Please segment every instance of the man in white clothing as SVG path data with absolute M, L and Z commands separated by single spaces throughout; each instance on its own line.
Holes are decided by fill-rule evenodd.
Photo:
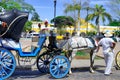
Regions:
M 114 40 L 111 38 L 109 37 L 113 35 L 112 34 L 108 32 L 104 34 L 105 37 L 99 40 L 98 45 L 98 49 L 99 51 L 99 47 L 102 46 L 103 50 L 104 60 L 105 58 L 106 68 L 104 73 L 107 77 L 108 76 L 111 74 L 111 70 L 114 59 L 114 51 L 113 50 L 115 46 L 116 45 Z

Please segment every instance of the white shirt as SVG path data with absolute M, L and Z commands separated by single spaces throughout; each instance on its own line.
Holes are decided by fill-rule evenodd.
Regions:
M 105 51 L 109 49 L 112 45 L 113 42 L 114 44 L 114 40 L 111 38 L 102 38 L 98 43 L 98 45 L 102 45 L 103 49 L 103 51 Z

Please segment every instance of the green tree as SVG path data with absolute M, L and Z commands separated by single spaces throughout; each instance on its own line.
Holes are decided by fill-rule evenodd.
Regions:
M 115 19 L 116 20 L 114 20 L 107 25 L 111 26 L 120 26 L 120 21 Z
M 107 20 L 106 19 L 110 22 L 112 21 L 111 15 L 109 13 L 105 12 L 105 10 L 102 5 L 100 6 L 96 4 L 95 7 L 96 8 L 93 8 L 94 13 L 88 14 L 86 18 L 86 21 L 90 20 L 94 21 L 92 20 L 95 20 L 95 23 L 97 27 L 97 32 L 100 33 L 100 22 L 102 19 L 103 23 Z
M 22 10 L 25 11 L 27 11 L 32 14 L 33 13 L 35 12 L 35 8 L 31 5 L 25 2 L 25 0 L 13 0 L 18 3 L 22 6 Z
M 35 10 L 33 6 L 27 3 L 23 0 L 1 0 L 0 5 L 0 11 L 2 11 L 2 9 L 9 10 L 16 8 L 16 9 L 24 11 L 27 11 L 32 14 L 35 13 Z
M 32 17 L 31 20 L 34 21 L 41 21 L 39 15 L 35 12 L 34 12 Z
M 29 32 L 32 28 L 32 22 L 31 21 L 27 21 L 24 27 L 23 31 L 26 32 L 28 30 Z
M 66 32 L 65 27 L 69 26 L 69 27 L 74 25 L 75 22 L 73 18 L 69 16 L 59 16 L 57 17 L 52 19 L 51 22 L 52 23 L 55 21 L 57 29 L 58 34 L 60 34 L 60 35 L 65 33 Z M 54 19 L 55 19 L 55 20 L 54 21 Z
M 52 19 L 51 22 L 52 23 L 55 21 L 57 27 L 60 28 L 68 26 L 73 26 L 75 21 L 74 20 L 72 17 L 68 16 L 59 16 L 57 17 Z M 54 21 L 54 19 L 55 19 L 55 20 Z
M 89 5 L 91 5 L 89 4 L 90 3 L 90 0 L 87 0 L 86 2 L 84 2 L 84 4 L 83 4 L 84 6 L 82 7 L 82 10 L 85 10 L 86 11 L 86 17 L 89 14 L 89 12 L 93 10 L 93 8 L 90 7 Z M 88 26 L 89 26 L 89 22 L 88 22 L 88 19 L 86 19 L 85 25 L 87 26 L 86 28 L 86 33 L 88 33 Z M 92 26 L 92 23 L 91 26 Z M 86 18 L 87 18 L 87 17 Z
M 0 11 L 2 11 L 2 9 L 9 10 L 16 8 L 20 10 L 22 9 L 21 5 L 16 2 L 13 1 L 15 0 L 9 0 L 11 1 L 7 0 L 2 0 L 0 3 Z
M 120 31 L 120 21 L 115 19 L 116 20 L 114 20 L 107 25 L 111 26 L 117 26 Z
M 76 17 L 74 16 L 76 23 L 74 25 L 75 25 L 75 31 L 77 30 L 76 28 L 78 27 L 76 27 L 76 23 L 78 24 L 78 26 L 80 26 L 80 22 L 79 22 L 80 21 L 81 0 L 79 2 L 76 2 L 76 0 L 73 0 L 73 4 L 65 4 L 65 9 L 64 12 L 67 14 L 68 12 L 74 12 L 75 13 L 77 12 L 77 20 Z M 77 22 L 78 22 L 78 23 Z

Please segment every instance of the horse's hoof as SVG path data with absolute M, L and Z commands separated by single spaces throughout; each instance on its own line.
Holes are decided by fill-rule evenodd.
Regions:
M 70 72 L 67 74 L 71 75 L 72 73 L 72 71 L 68 71 Z
M 94 71 L 90 71 L 90 73 L 96 73 Z
M 95 73 L 93 69 L 91 67 L 90 69 L 90 73 Z

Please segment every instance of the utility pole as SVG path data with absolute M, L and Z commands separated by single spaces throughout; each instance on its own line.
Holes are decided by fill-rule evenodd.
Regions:
M 56 15 L 56 6 L 57 0 L 54 0 L 54 27 L 56 27 L 56 23 L 55 19 Z

